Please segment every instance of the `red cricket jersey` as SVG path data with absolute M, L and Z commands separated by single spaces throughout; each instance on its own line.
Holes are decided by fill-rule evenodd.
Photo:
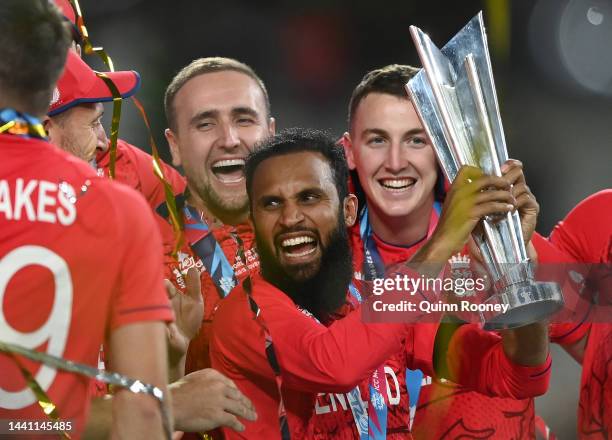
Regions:
M 141 193 L 145 198 L 154 212 L 159 205 L 165 201 L 165 191 L 163 183 L 153 172 L 153 156 L 119 138 L 117 144 L 115 170 L 115 180 L 127 185 Z M 174 233 L 170 223 L 159 215 L 155 215 L 162 238 L 164 249 L 164 255 L 169 256 L 174 249 L 175 239 Z M 165 178 L 170 184 L 175 195 L 182 194 L 186 187 L 185 178 L 175 169 L 160 160 Z M 109 149 L 96 156 L 98 174 L 109 178 L 110 157 Z
M 179 254 L 179 263 L 171 265 L 175 282 L 181 282 L 182 277 L 190 267 L 197 267 L 201 275 L 201 290 L 204 301 L 204 312 L 202 325 L 198 334 L 191 340 L 188 351 L 185 368 L 185 374 L 195 371 L 211 367 L 209 351 L 213 314 L 222 298 L 219 293 L 212 278 L 200 260 L 189 247 L 185 246 Z M 238 282 L 242 282 L 249 274 L 259 273 L 259 257 L 255 248 L 255 240 L 254 233 L 250 225 L 246 223 L 235 226 L 225 225 L 212 229 L 212 233 L 222 249 L 225 256 L 231 264 Z M 238 252 L 238 245 L 231 233 L 237 234 L 243 243 L 246 262 L 242 261 Z
M 418 352 L 412 348 L 413 326 L 402 324 L 363 324 L 360 312 L 355 312 L 327 327 L 317 322 L 312 316 L 301 311 L 289 297 L 258 276 L 252 276 L 252 295 L 261 310 L 261 315 L 272 337 L 283 380 L 283 394 L 291 436 L 295 439 L 321 438 L 308 431 L 317 392 L 347 393 L 368 376 L 380 363 L 407 344 L 411 363 L 427 368 L 431 358 L 432 340 L 429 349 Z M 254 403 L 258 413 L 258 421 L 245 423 L 246 429 L 242 434 L 224 429 L 225 438 L 252 438 L 273 439 L 280 438 L 278 419 L 279 398 L 273 372 L 266 357 L 264 332 L 250 309 L 246 294 L 240 285 L 218 307 L 213 324 L 210 352 L 213 366 L 234 381 L 240 390 Z
M 588 336 L 582 368 L 580 401 L 578 411 L 578 431 L 581 439 L 592 439 L 607 438 L 612 432 L 612 324 L 606 323 L 583 324 L 575 331 L 570 343 L 578 340 L 588 332 Z M 607 189 L 592 195 L 577 205 L 554 229 L 549 240 L 561 250 L 571 256 L 577 261 L 587 263 L 606 264 L 609 271 L 612 260 L 612 190 Z
M 0 148 L 3 159 L 0 164 L 0 337 L 5 340 L 96 367 L 100 345 L 114 329 L 137 321 L 172 321 L 172 311 L 163 286 L 161 241 L 149 209 L 142 198 L 129 188 L 98 177 L 88 165 L 46 142 L 0 134 Z M 56 370 L 23 359 L 23 364 L 29 369 L 55 404 L 62 420 L 72 420 L 78 429 L 74 438 L 79 438 L 89 409 L 88 378 Z M 12 359 L 0 354 L 0 419 L 26 419 L 47 420 Z
M 347 393 L 370 376 L 373 371 L 394 354 L 403 353 L 406 367 L 430 373 L 436 324 L 363 324 L 358 308 L 325 327 L 308 314 L 298 309 L 290 298 L 260 277 L 254 276 L 252 286 L 252 295 L 261 310 L 260 314 L 271 334 L 283 381 L 283 396 L 292 439 L 358 438 L 356 432 L 348 424 L 347 411 L 338 412 L 334 429 L 313 419 L 317 394 L 323 392 L 338 394 Z M 265 333 L 250 309 L 247 297 L 241 285 L 220 304 L 215 316 L 211 341 L 211 356 L 213 366 L 233 380 L 241 391 L 252 400 L 258 412 L 258 421 L 245 423 L 246 431 L 239 433 L 224 429 L 225 438 L 280 438 L 278 419 L 278 406 L 279 400 L 274 374 L 265 355 Z M 510 364 L 503 352 L 499 336 L 483 332 L 475 325 L 466 325 L 456 332 L 450 344 L 449 366 L 466 386 L 495 395 L 508 395 L 520 398 L 543 393 L 548 385 L 550 358 L 543 366 L 523 367 Z M 451 347 L 465 347 L 467 355 L 459 358 Z
M 535 367 L 525 378 L 521 393 L 530 398 L 516 399 L 512 398 L 490 397 L 490 393 L 480 393 L 465 385 L 460 386 L 451 382 L 428 376 L 423 378 L 416 412 L 412 428 L 413 438 L 442 439 L 454 439 L 475 437 L 479 438 L 514 438 L 518 439 L 535 438 L 534 411 L 533 397 L 542 392 L 542 376 L 549 376 L 550 358 L 541 367 Z M 401 363 L 401 359 L 391 358 L 391 362 L 394 366 L 394 377 L 388 375 L 387 379 L 397 380 L 397 389 L 401 392 L 399 405 L 389 407 L 387 432 L 389 438 L 393 439 L 393 432 L 408 432 L 410 420 L 406 384 L 406 365 Z M 388 266 L 408 260 L 428 241 L 424 239 L 410 246 L 403 247 L 384 242 L 373 233 L 372 237 L 383 262 Z M 364 259 L 363 243 L 360 236 L 359 225 L 355 224 L 351 231 L 354 266 L 357 278 L 361 277 Z M 469 344 L 457 342 L 454 352 L 458 359 L 453 361 L 461 361 L 474 355 L 469 353 L 473 348 Z M 432 216 L 433 228 L 437 224 L 438 216 L 432 211 Z M 490 333 L 490 338 L 498 338 L 497 334 Z M 513 366 L 520 369 L 525 367 Z

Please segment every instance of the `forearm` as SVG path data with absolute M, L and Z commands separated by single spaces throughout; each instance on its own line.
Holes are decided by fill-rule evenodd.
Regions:
M 163 418 L 162 412 L 166 411 L 169 427 L 172 428 L 172 421 L 170 397 L 167 390 L 167 351 L 165 337 L 165 324 L 155 321 L 130 324 L 119 328 L 111 333 L 111 362 L 116 372 L 148 384 L 154 385 L 163 392 L 164 400 L 164 408 L 160 408 L 158 401 L 154 396 L 143 394 L 135 394 L 126 389 L 117 389 L 114 394 L 113 401 L 113 418 L 111 438 L 148 439 L 164 439 Z
M 417 251 L 417 253 L 407 262 L 407 266 L 411 269 L 416 271 L 426 276 L 433 277 L 437 277 L 445 266 L 453 253 L 451 248 L 441 239 L 434 233 L 431 239 Z
M 321 332 L 290 335 L 279 347 L 278 354 L 282 370 L 287 376 L 287 383 L 299 389 L 306 391 L 331 392 L 347 392 L 367 377 L 376 368 L 389 357 L 402 349 L 408 325 L 404 324 L 367 324 L 362 322 L 359 310 L 354 312 Z
M 91 403 L 90 411 L 85 430 L 84 429 L 83 439 L 88 440 L 105 440 L 109 438 L 112 424 L 112 396 L 109 396 L 94 398 Z
M 127 390 L 120 390 L 115 393 L 113 400 L 112 421 L 112 428 L 111 439 L 157 439 L 161 440 L 166 438 L 164 433 L 162 413 L 157 399 L 149 395 L 139 394 L 135 394 Z M 164 395 L 164 411 L 170 414 L 169 409 L 171 406 L 170 397 L 167 389 L 163 389 Z
M 502 341 L 504 352 L 511 361 L 516 364 L 526 366 L 535 366 L 544 363 L 548 355 L 549 349 L 548 324 L 539 322 L 511 330 L 506 330 L 502 332 Z
M 454 382 L 489 396 L 522 399 L 533 397 L 543 394 L 547 390 L 550 376 L 550 357 L 545 356 L 539 364 L 526 365 L 513 361 L 505 352 L 504 343 L 499 335 L 485 331 L 473 324 L 467 324 L 458 328 L 451 337 L 445 359 L 445 377 Z
M 168 383 L 172 383 L 182 378 L 185 374 L 186 353 L 179 353 L 173 352 L 169 347 L 168 354 Z

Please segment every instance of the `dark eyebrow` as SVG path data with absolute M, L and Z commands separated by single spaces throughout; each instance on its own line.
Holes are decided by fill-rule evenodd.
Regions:
M 257 204 L 263 205 L 267 202 L 274 200 L 281 200 L 281 197 L 276 195 L 266 194 L 263 195 L 257 198 L 256 203 L 257 201 Z
M 422 128 L 414 128 L 404 133 L 404 136 L 408 136 L 425 134 L 425 130 Z
M 249 107 L 235 107 L 237 108 L 233 108 L 231 112 L 233 116 L 245 114 L 249 115 L 255 118 L 259 117 L 259 115 L 257 111 Z
M 364 138 L 370 135 L 388 136 L 388 134 L 385 130 L 374 128 L 367 128 L 361 133 L 361 137 Z
M 324 193 L 324 190 L 322 188 L 313 186 L 314 187 L 309 187 L 302 190 L 297 194 L 300 195 L 304 195 L 309 193 L 313 193 L 320 194 Z
M 213 118 L 218 116 L 218 111 L 214 110 L 206 110 L 199 112 L 192 117 L 190 121 L 190 125 L 196 125 L 200 120 L 208 118 Z
M 373 134 L 383 136 L 388 136 L 388 135 L 387 131 L 381 129 L 375 128 L 368 128 L 363 131 L 361 136 L 363 138 L 369 135 Z M 424 129 L 420 128 L 414 128 L 410 130 L 403 134 L 404 138 L 406 136 L 410 136 L 419 134 L 423 134 L 425 133 Z

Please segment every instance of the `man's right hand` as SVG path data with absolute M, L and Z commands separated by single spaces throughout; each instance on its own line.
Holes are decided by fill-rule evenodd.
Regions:
M 190 432 L 205 432 L 223 426 L 228 427 L 239 432 L 245 429 L 244 425 L 239 421 L 238 417 L 251 421 L 256 420 L 257 416 L 253 405 L 248 398 L 243 395 L 232 381 L 213 369 L 204 369 L 189 374 L 168 386 L 172 396 L 173 411 L 175 418 L 175 430 Z
M 516 201 L 510 191 L 511 187 L 507 180 L 502 177 L 484 175 L 479 168 L 464 165 L 459 171 L 449 191 L 446 196 L 440 220 L 432 238 L 441 247 L 447 251 L 449 257 L 455 253 L 460 251 L 467 242 L 472 232 L 482 218 L 489 215 L 504 214 L 514 210 Z

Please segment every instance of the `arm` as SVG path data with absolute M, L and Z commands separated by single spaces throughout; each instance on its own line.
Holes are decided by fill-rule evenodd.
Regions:
M 167 390 L 167 369 L 166 346 L 164 335 L 166 326 L 160 322 L 143 322 L 122 326 L 113 331 L 110 336 L 110 358 L 111 364 L 116 372 L 156 386 L 162 390 L 166 399 L 170 399 Z M 136 394 L 124 389 L 117 389 L 113 399 L 113 414 L 111 438 L 150 439 L 163 439 L 162 415 L 158 402 L 154 397 L 142 394 Z M 167 400 L 164 404 L 169 412 L 171 405 Z
M 461 250 L 467 242 L 470 235 L 483 217 L 508 212 L 514 209 L 515 200 L 510 191 L 510 185 L 505 178 L 484 175 L 479 168 L 464 166 L 459 171 L 446 197 L 439 222 L 431 238 L 412 258 L 409 265 L 425 275 L 432 276 L 437 276 L 452 255 Z
M 169 376 L 169 382 L 172 382 L 184 376 L 185 368 L 185 361 L 190 341 L 195 337 L 200 329 L 204 312 L 204 305 L 201 290 L 201 283 L 199 271 L 194 268 L 190 268 L 185 278 L 186 286 L 184 294 L 179 292 L 169 280 L 165 280 L 166 290 L 174 312 L 175 322 L 168 324 L 166 329 L 168 342 Z
M 548 387 L 551 362 L 549 355 L 540 361 L 540 354 L 529 356 L 520 352 L 517 342 L 523 342 L 523 334 L 514 335 L 507 341 L 497 334 L 485 331 L 473 324 L 442 324 L 436 339 L 434 366 L 436 374 L 461 385 L 490 396 L 507 397 L 517 399 L 522 399 L 544 394 Z M 533 363 L 525 365 L 520 362 L 525 360 Z
M 405 338 L 410 334 L 412 327 L 406 324 L 369 324 L 362 322 L 359 310 L 355 310 L 344 318 L 327 327 L 301 312 L 285 294 L 260 281 L 253 284 L 253 294 L 261 310 L 260 314 L 269 329 L 285 386 L 308 392 L 346 392 L 353 388 L 389 357 L 400 350 Z M 246 295 L 241 291 L 234 291 L 227 301 L 222 302 L 214 318 L 211 351 L 214 366 L 218 364 L 222 371 L 237 371 L 253 380 L 260 377 L 272 381 L 274 376 L 264 350 L 265 335 L 259 321 L 254 319 L 246 300 L 235 298 Z M 273 290 L 257 296 L 258 290 Z
M 174 429 L 179 431 L 200 432 L 209 431 L 221 426 L 226 426 L 237 431 L 244 431 L 244 427 L 237 417 L 252 421 L 257 418 L 253 405 L 243 394 L 239 392 L 234 383 L 213 369 L 206 369 L 194 372 L 167 386 L 171 396 L 172 410 L 174 417 Z M 83 439 L 89 440 L 108 439 L 111 430 L 113 397 L 107 396 L 103 398 L 97 398 L 92 401 L 90 414 Z
M 583 363 L 586 346 L 589 334 L 590 334 L 590 325 L 585 335 L 576 342 L 570 343 L 560 343 L 561 347 L 580 364 Z
M 244 425 L 237 419 L 240 417 L 250 421 L 256 420 L 257 416 L 253 404 L 239 391 L 234 382 L 212 369 L 203 369 L 187 375 L 169 386 L 172 395 L 173 411 L 175 418 L 175 429 L 190 432 L 206 432 L 221 426 L 228 427 L 237 431 L 244 431 Z

